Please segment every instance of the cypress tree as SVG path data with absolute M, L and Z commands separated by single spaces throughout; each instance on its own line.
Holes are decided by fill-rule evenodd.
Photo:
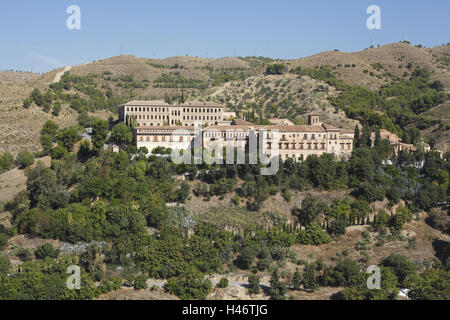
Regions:
M 300 273 L 298 268 L 297 267 L 293 277 L 293 287 L 295 290 L 299 290 L 301 285 L 302 280 L 301 279 Z
M 304 289 L 309 290 L 313 290 L 317 288 L 317 284 L 315 274 L 315 265 L 312 263 L 306 265 L 303 276 L 303 283 Z
M 354 143 L 355 147 L 360 147 L 360 133 L 358 125 L 356 123 L 355 128 L 354 139 Z

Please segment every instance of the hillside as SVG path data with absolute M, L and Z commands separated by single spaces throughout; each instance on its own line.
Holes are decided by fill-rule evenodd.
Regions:
M 371 89 L 378 89 L 383 85 L 391 81 L 392 76 L 403 77 L 405 73 L 410 74 L 415 67 L 426 68 L 431 72 L 432 80 L 440 80 L 449 91 L 450 87 L 450 72 L 449 67 L 450 49 L 450 45 L 427 48 L 419 48 L 406 43 L 393 43 L 381 47 L 357 52 L 346 53 L 337 51 L 324 52 L 319 54 L 289 62 L 287 63 L 292 69 L 298 66 L 312 68 L 323 66 L 329 66 L 337 73 L 338 78 L 351 85 L 362 86 Z
M 241 116 L 254 115 L 256 121 L 278 117 L 288 118 L 298 123 L 304 123 L 306 113 L 313 111 L 321 114 L 326 122 L 339 127 L 354 127 L 355 120 L 347 119 L 341 109 L 335 114 L 337 108 L 329 101 L 341 95 L 333 83 L 313 73 L 322 70 L 329 70 L 333 77 L 349 86 L 359 86 L 372 90 L 374 95 L 383 86 L 395 81 L 408 80 L 416 68 L 427 68 L 430 73 L 430 81 L 440 80 L 446 93 L 450 93 L 450 71 L 449 67 L 450 45 L 428 48 L 415 47 L 406 43 L 394 43 L 377 48 L 349 53 L 335 51 L 325 52 L 301 59 L 284 61 L 258 57 L 211 59 L 185 56 L 162 59 L 137 58 L 129 55 L 122 55 L 67 68 L 58 69 L 42 75 L 16 72 L 0 72 L 0 152 L 8 151 L 15 155 L 21 150 L 39 151 L 39 132 L 45 120 L 54 119 L 62 128 L 76 124 L 80 112 L 100 116 L 105 119 L 116 112 L 116 108 L 120 103 L 135 99 L 165 99 L 176 103 L 182 94 L 186 100 L 214 101 L 224 104 Z M 427 140 L 443 150 L 448 150 L 448 128 L 438 126 L 439 120 L 446 124 L 449 106 L 448 101 L 417 115 L 428 121 L 424 126 L 422 120 L 413 119 L 404 124 L 396 123 L 398 132 L 404 127 L 419 126 Z M 35 87 L 50 101 L 46 111 L 32 103 L 28 110 L 22 107 L 24 99 L 29 97 Z M 285 63 L 288 72 L 278 75 L 265 75 L 266 68 L 273 63 Z M 57 117 L 51 113 L 52 103 L 61 102 L 62 108 Z M 309 70 L 308 74 L 294 74 L 295 69 Z M 381 114 L 389 111 L 374 109 Z

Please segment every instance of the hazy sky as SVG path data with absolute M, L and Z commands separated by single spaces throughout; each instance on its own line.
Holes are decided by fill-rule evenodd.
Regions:
M 166 57 L 180 55 L 187 55 L 203 57 L 245 56 L 258 55 L 289 59 L 298 58 L 329 50 L 356 51 L 369 47 L 372 37 L 374 46 L 402 40 L 406 31 L 408 40 L 415 44 L 421 44 L 428 47 L 450 42 L 449 0 L 387 0 L 383 1 L 369 0 L 317 0 L 313 1 L 291 0 L 264 1 L 244 0 L 192 0 L 188 1 L 162 0 L 158 1 L 146 0 L 27 0 L 0 0 L 0 70 L 10 69 L 43 72 L 66 65 L 75 65 L 121 54 L 130 54 L 140 57 Z M 366 12 L 369 5 L 378 5 L 381 9 L 381 30 L 367 30 L 366 21 L 369 16 Z M 65 12 L 69 5 L 78 5 L 81 10 L 81 30 L 69 30 L 65 23 L 70 15 Z

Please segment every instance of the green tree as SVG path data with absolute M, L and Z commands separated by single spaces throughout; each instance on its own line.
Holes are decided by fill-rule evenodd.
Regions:
M 279 276 L 279 272 L 277 268 L 275 268 L 271 275 L 270 284 L 270 296 L 272 300 L 283 300 L 285 299 L 285 295 L 287 291 L 286 285 L 285 283 L 280 281 Z
M 324 204 L 318 201 L 315 197 L 309 195 L 302 201 L 301 208 L 302 209 L 294 208 L 292 213 L 297 215 L 299 220 L 302 225 L 308 225 L 312 223 L 317 217 L 320 213 L 324 212 L 325 206 Z
M 37 88 L 36 88 L 32 91 L 31 96 L 31 98 L 37 106 L 42 106 L 44 102 L 44 97 L 40 90 Z
M 350 286 L 359 284 L 360 266 L 350 259 L 347 258 L 340 261 L 335 267 L 333 273 L 333 277 L 334 285 L 339 286 Z
M 1 281 L 1 277 L 6 275 L 8 272 L 10 267 L 10 263 L 9 259 L 5 253 L 4 252 L 0 252 L 0 283 Z
M 78 153 L 78 157 L 81 159 L 85 159 L 89 157 L 91 153 L 91 143 L 87 140 L 82 140 L 81 144 L 80 142 L 80 147 Z
M 32 105 L 30 104 L 34 101 L 30 98 L 26 98 L 25 100 L 24 98 L 23 104 L 23 108 L 27 109 Z
M 316 267 L 314 263 L 310 263 L 306 265 L 303 276 L 303 283 L 304 289 L 313 291 L 314 290 L 318 287 L 317 280 L 315 276 L 315 271 Z
M 45 135 L 41 135 L 40 141 L 43 148 L 43 151 L 47 154 L 49 154 L 51 151 L 53 147 L 53 138 L 48 134 L 43 134 Z
M 275 63 L 277 64 L 273 64 L 267 67 L 265 74 L 268 75 L 280 75 L 286 72 L 287 70 L 287 69 L 286 65 L 279 63 Z
M 56 102 L 53 106 L 52 113 L 54 116 L 58 116 L 60 113 L 62 109 L 61 104 L 60 102 Z
M 144 276 L 146 275 L 138 275 L 134 281 L 134 289 L 137 290 L 143 290 L 148 288 L 147 282 L 147 277 Z
M 93 125 L 92 140 L 93 147 L 93 151 L 95 154 L 99 154 L 103 149 L 108 135 L 108 122 L 103 120 L 97 119 L 96 119 Z
M 255 274 L 251 274 L 248 278 L 249 285 L 249 289 L 248 289 L 250 294 L 259 294 L 261 290 L 260 285 L 260 277 Z
M 133 134 L 130 127 L 126 126 L 124 123 L 120 123 L 113 128 L 110 138 L 112 142 L 119 146 L 124 146 L 132 142 L 133 138 Z
M 51 151 L 51 155 L 52 159 L 56 159 L 58 160 L 63 158 L 68 153 L 67 149 L 64 146 L 58 145 Z
M 429 268 L 419 275 L 415 275 L 411 276 L 407 281 L 407 285 L 410 290 L 408 297 L 414 300 L 450 300 L 450 270 L 440 270 L 432 268 Z
M 21 167 L 24 168 L 25 168 L 33 164 L 35 159 L 33 154 L 27 151 L 23 151 L 19 153 L 16 159 L 16 164 Z
M 323 230 L 321 226 L 315 223 L 310 223 L 312 224 L 307 225 L 305 229 L 300 231 L 299 232 L 297 236 L 297 242 L 301 244 L 314 245 L 320 245 L 328 243 L 331 241 L 330 238 L 325 230 Z
M 9 170 L 13 167 L 14 159 L 13 155 L 10 155 L 12 154 L 5 152 L 7 153 L 3 153 L 0 157 L 0 173 L 2 173 Z
M 295 290 L 299 290 L 301 286 L 302 282 L 302 279 L 298 268 L 296 268 L 296 270 L 293 276 L 293 287 Z
M 258 248 L 254 245 L 246 245 L 242 250 L 240 255 L 238 259 L 239 266 L 243 269 L 248 269 L 250 268 L 258 253 Z
M 412 221 L 412 214 L 408 208 L 402 205 L 401 205 L 396 209 L 396 213 L 390 218 L 389 223 L 390 227 L 394 230 L 398 232 L 402 230 L 404 224 Z
M 207 294 L 212 291 L 212 283 L 208 280 L 204 280 L 202 274 L 195 272 L 187 272 L 186 276 L 179 277 L 175 277 L 169 278 L 165 286 L 165 290 L 170 293 L 176 295 L 184 300 L 188 300 L 193 299 L 202 300 L 206 299 Z
M 388 213 L 386 211 L 382 210 L 378 212 L 378 213 L 375 217 L 374 223 L 372 225 L 373 229 L 378 232 L 386 230 L 390 217 Z
M 217 285 L 218 288 L 227 288 L 228 286 L 228 279 L 226 278 L 221 278 L 218 284 Z
M 58 125 L 56 123 L 50 120 L 49 120 L 45 122 L 41 131 L 41 135 L 43 135 L 47 134 L 53 138 L 56 137 L 59 128 Z
M 382 261 L 382 265 L 386 267 L 392 268 L 393 271 L 396 275 L 401 285 L 404 284 L 407 277 L 415 273 L 416 269 L 415 265 L 411 262 L 404 256 L 399 254 L 391 254 L 386 258 Z
M 57 258 L 59 254 L 59 249 L 54 248 L 50 243 L 47 243 L 37 247 L 34 253 L 36 258 L 39 259 L 44 259 L 47 257 L 53 258 Z
M 185 203 L 185 202 L 188 197 L 190 193 L 190 185 L 185 182 L 184 181 L 181 185 L 180 189 L 178 190 L 177 191 L 176 197 L 178 202 L 181 203 Z
M 77 142 L 82 138 L 79 134 L 78 129 L 75 125 L 65 129 L 61 131 L 57 134 L 57 139 L 58 143 L 64 147 L 70 152 L 72 151 L 75 144 Z

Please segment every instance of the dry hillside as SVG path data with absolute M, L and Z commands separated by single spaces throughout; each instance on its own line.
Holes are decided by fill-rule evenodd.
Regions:
M 312 111 L 320 112 L 326 122 L 339 127 L 354 127 L 354 121 L 347 120 L 342 113 L 336 114 L 327 98 L 337 95 L 335 88 L 306 76 L 300 77 L 288 73 L 278 76 L 264 76 L 264 70 L 276 60 L 258 57 L 210 59 L 184 56 L 159 59 L 138 58 L 127 54 L 71 67 L 69 74 L 80 76 L 94 75 L 95 88 L 104 92 L 109 88 L 116 97 L 120 97 L 125 101 L 129 99 L 162 99 L 169 96 L 175 98 L 183 93 L 188 100 L 213 100 L 224 104 L 234 110 L 243 112 L 252 111 L 248 104 L 254 102 L 262 111 L 266 118 L 286 117 L 299 123 L 305 122 L 305 113 Z M 394 43 L 377 48 L 349 53 L 335 51 L 322 53 L 297 60 L 279 61 L 287 65 L 289 70 L 299 67 L 308 68 L 327 66 L 345 83 L 376 89 L 390 81 L 394 77 L 405 77 L 417 67 L 425 67 L 430 70 L 432 80 L 439 80 L 444 84 L 446 92 L 450 92 L 450 76 L 449 69 L 450 45 L 428 48 L 420 48 L 404 43 Z M 64 67 L 41 75 L 18 72 L 0 72 L 0 152 L 8 151 L 15 154 L 24 149 L 35 151 L 39 150 L 39 131 L 46 120 L 53 119 L 63 127 L 76 124 L 78 114 L 66 104 L 58 118 L 33 105 L 28 109 L 21 108 L 23 101 L 36 86 L 44 93 L 52 82 L 64 73 Z M 446 131 L 430 128 L 422 132 L 429 138 L 433 138 L 440 149 L 447 150 L 449 137 Z M 448 123 L 449 104 L 447 103 L 426 112 L 424 115 L 432 119 L 438 119 Z M 108 116 L 108 112 L 100 112 L 103 119 Z M 69 93 L 77 93 L 73 88 Z
M 409 73 L 416 67 L 427 68 L 431 72 L 433 80 L 439 80 L 443 83 L 447 90 L 450 90 L 450 71 L 449 67 L 450 45 L 428 48 L 419 48 L 406 43 L 393 43 L 381 47 L 355 52 L 348 53 L 336 51 L 324 52 L 309 57 L 296 60 L 287 63 L 292 69 L 298 66 L 311 68 L 323 66 L 330 66 L 338 73 L 338 77 L 348 84 L 361 86 L 372 89 L 376 89 L 390 81 L 390 77 L 387 73 L 401 77 L 405 72 Z M 409 68 L 408 63 L 412 63 Z

